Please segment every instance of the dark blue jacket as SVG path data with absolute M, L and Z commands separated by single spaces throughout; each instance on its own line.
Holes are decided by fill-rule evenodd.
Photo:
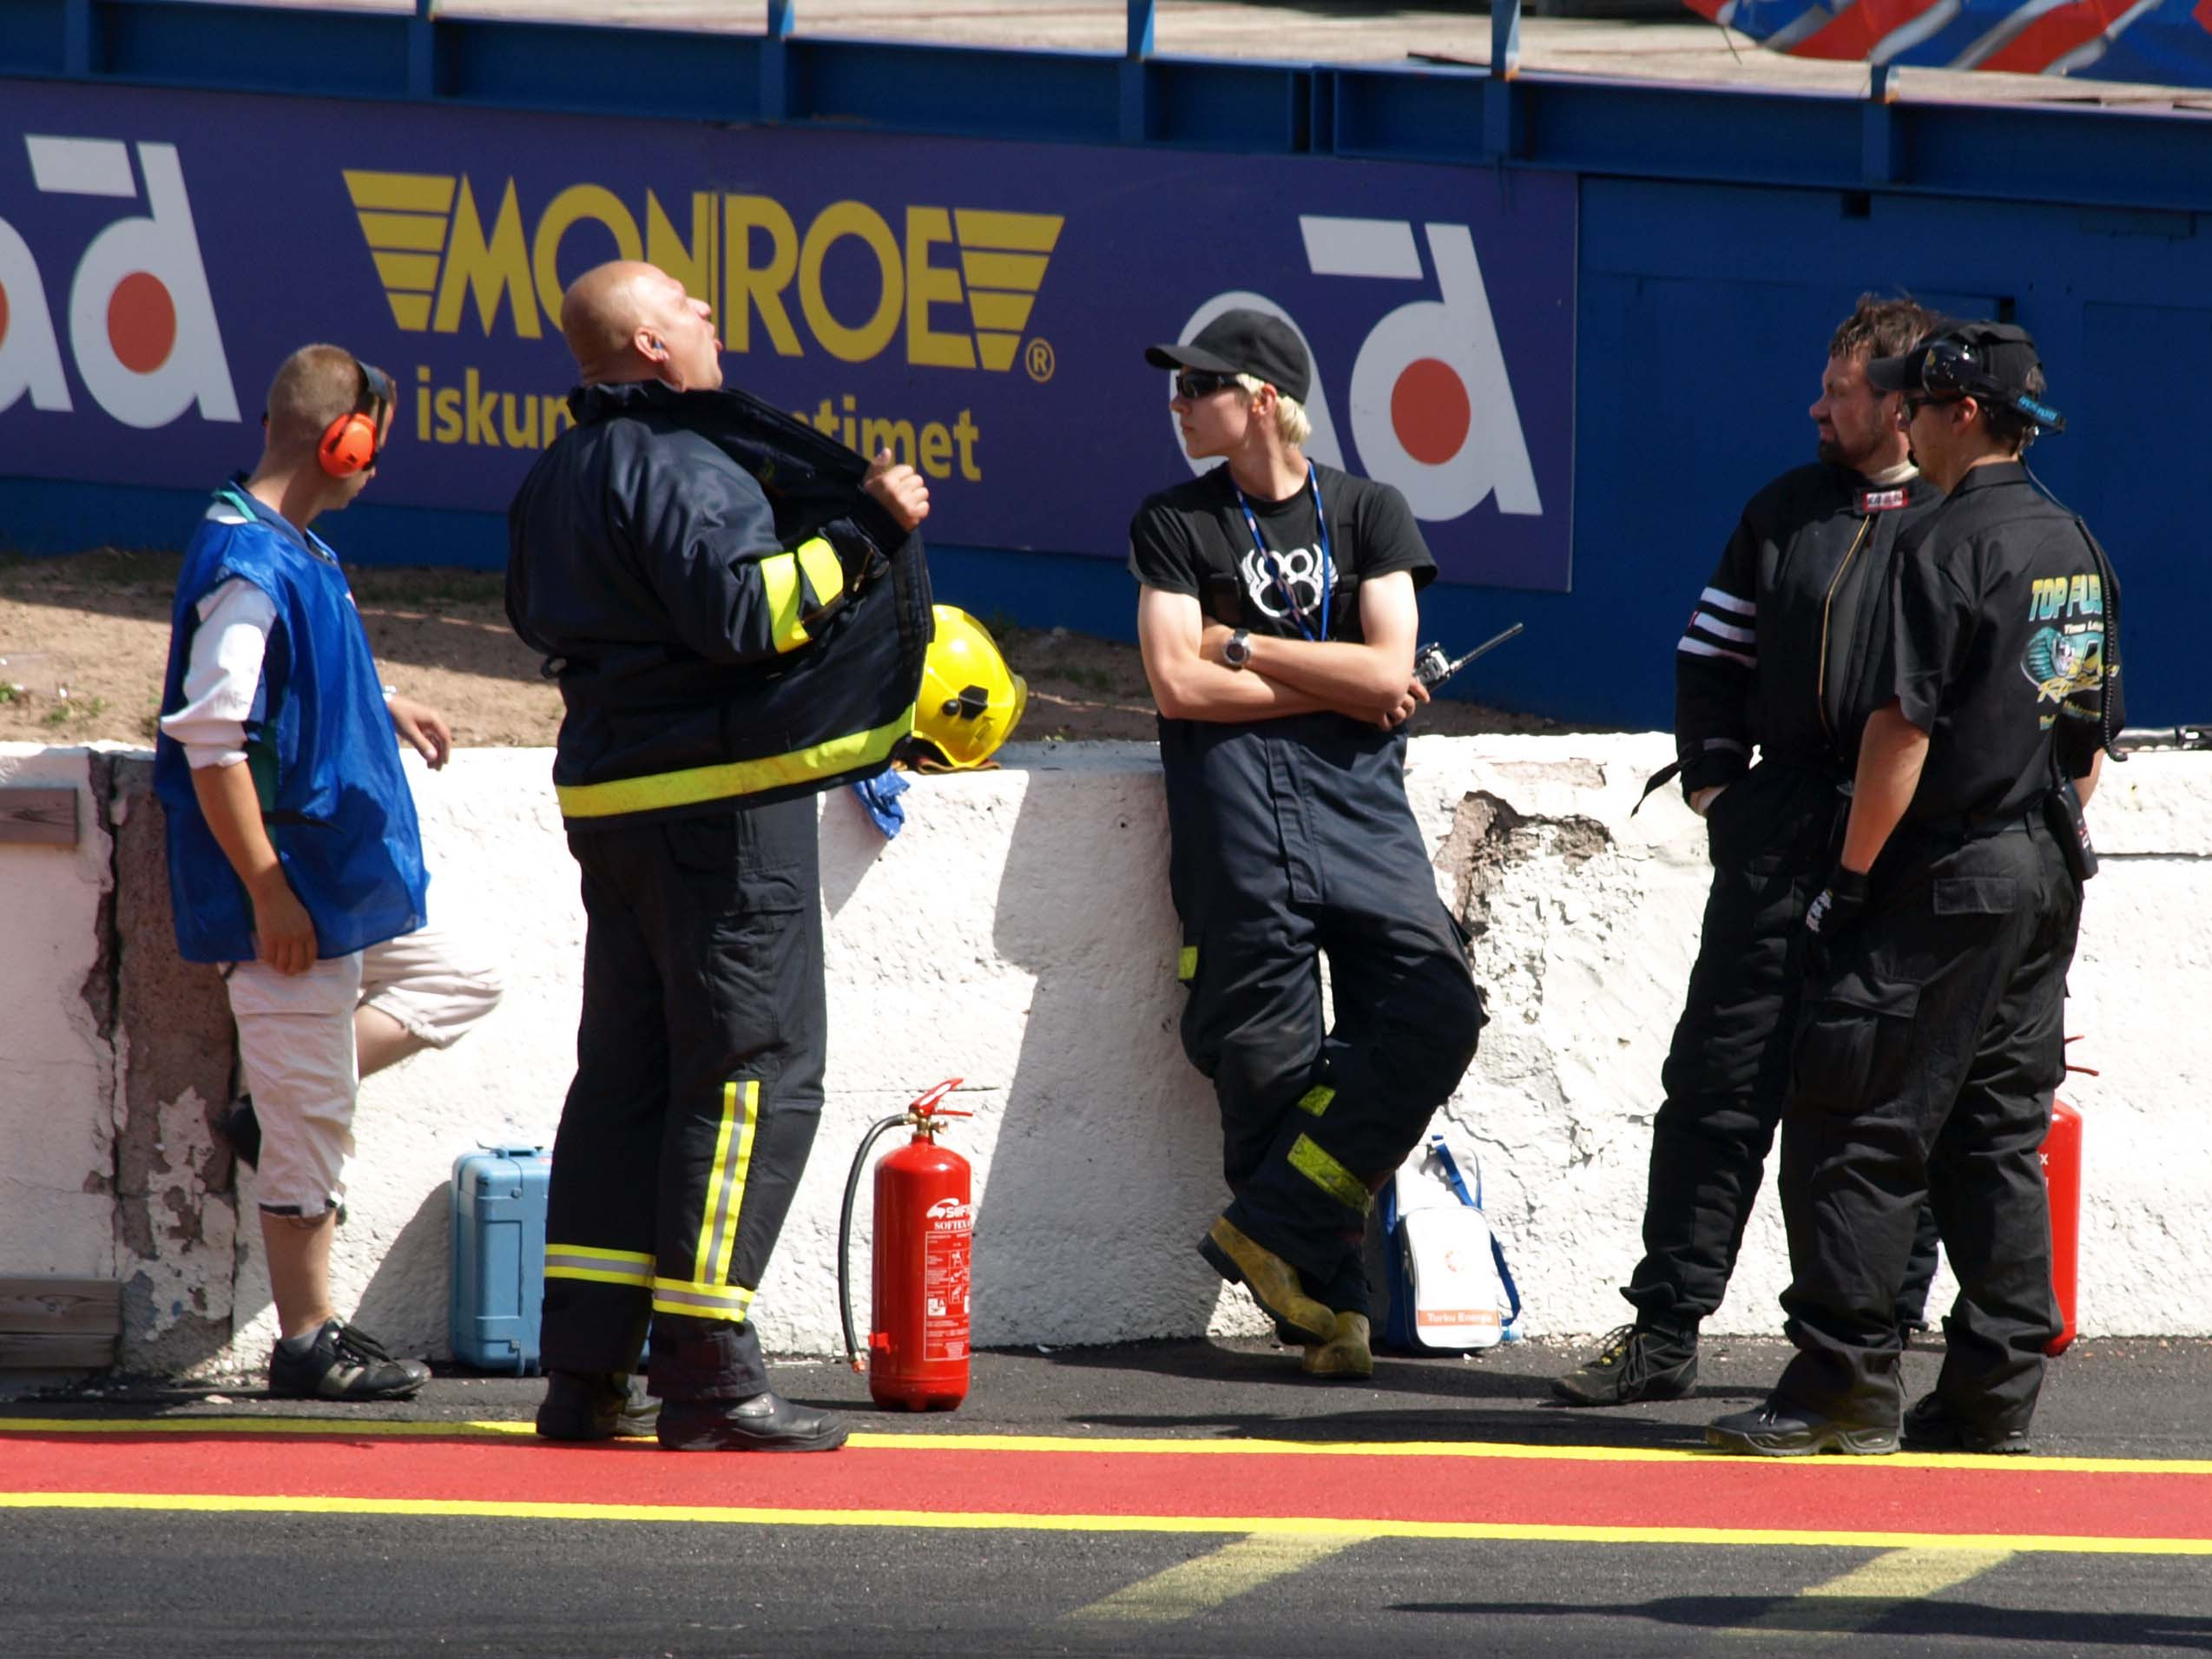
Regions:
M 911 727 L 931 628 L 929 582 L 918 537 L 905 534 L 860 487 L 866 464 L 858 455 L 770 405 L 740 392 L 677 392 L 654 383 L 581 387 L 569 399 L 577 421 L 538 458 L 510 507 L 509 619 L 561 685 L 565 708 L 553 776 L 570 830 L 712 811 L 807 793 L 880 773 Z

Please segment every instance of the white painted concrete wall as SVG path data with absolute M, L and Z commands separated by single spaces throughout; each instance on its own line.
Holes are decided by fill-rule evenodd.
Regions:
M 89 751 L 0 744 L 0 784 L 73 789 L 78 793 L 79 839 L 74 847 L 0 842 L 0 1272 L 109 1277 L 115 1274 L 113 1049 L 83 991 L 101 953 L 101 906 L 112 879 L 103 802 L 95 800 Z
M 1222 1203 L 1211 1096 L 1180 1054 L 1162 787 L 1150 745 L 1021 746 L 997 773 L 915 780 L 905 833 L 886 844 L 846 793 L 824 800 L 823 851 L 833 1017 L 828 1103 L 814 1157 L 757 1307 L 765 1338 L 778 1350 L 825 1352 L 839 1346 L 833 1248 L 843 1175 L 864 1128 L 946 1075 L 966 1079 L 959 1103 L 977 1114 L 949 1137 L 977 1168 L 977 1341 L 1059 1344 L 1262 1328 L 1240 1292 L 1224 1292 L 1190 1248 Z M 1475 951 L 1494 1020 L 1448 1118 L 1483 1157 L 1491 1215 L 1513 1255 L 1534 1333 L 1596 1333 L 1625 1317 L 1615 1291 L 1635 1263 L 1656 1078 L 1693 955 L 1705 883 L 1703 829 L 1669 792 L 1628 816 L 1645 775 L 1669 757 L 1669 739 L 1649 735 L 1416 740 L 1409 782 L 1424 834 L 1440 852 L 1470 792 L 1486 791 L 1526 820 L 1487 897 L 1491 925 Z M 407 1349 L 444 1352 L 448 1173 L 455 1155 L 479 1142 L 550 1142 L 571 1063 L 583 923 L 541 751 L 474 751 L 413 779 L 433 868 L 432 916 L 484 938 L 510 984 L 504 1010 L 449 1054 L 420 1056 L 364 1086 L 347 1224 L 338 1242 L 339 1304 Z M 2078 1058 L 2103 1070 L 2064 1091 L 2089 1116 L 2081 1326 L 2089 1333 L 2212 1333 L 2212 1250 L 2202 1217 L 2212 1155 L 2212 1047 L 2202 1015 L 2211 991 L 2212 755 L 2143 755 L 2112 771 L 2094 815 L 2109 861 L 2093 887 L 2073 983 Z M 37 923 L 10 959 L 36 938 L 48 1008 L 0 1046 L 0 1132 L 30 1150 L 0 1171 L 39 1167 L 40 1208 L 0 1208 L 0 1268 L 96 1269 L 106 1234 L 65 1191 L 100 1166 L 105 1063 L 68 1013 L 101 875 L 94 849 L 40 866 L 0 848 L 0 905 Z M 1774 1333 L 1787 1259 L 1772 1199 L 1761 1202 L 1718 1332 Z M 223 1362 L 258 1367 L 272 1333 L 257 1240 L 247 1241 L 236 1288 L 240 1334 Z M 16 764 L 68 768 L 74 760 L 2 751 Z M 853 1252 L 865 1296 L 865 1237 Z

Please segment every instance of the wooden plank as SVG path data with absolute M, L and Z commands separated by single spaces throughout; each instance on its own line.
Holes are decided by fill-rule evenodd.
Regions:
M 115 1280 L 56 1275 L 0 1275 L 0 1334 L 91 1335 L 113 1339 L 122 1331 L 121 1286 Z
M 76 789 L 27 785 L 0 785 L 0 843 L 76 846 L 79 838 Z
M 114 1366 L 116 1356 L 116 1338 L 86 1334 L 34 1334 L 0 1332 L 0 1369 L 56 1372 L 100 1370 Z

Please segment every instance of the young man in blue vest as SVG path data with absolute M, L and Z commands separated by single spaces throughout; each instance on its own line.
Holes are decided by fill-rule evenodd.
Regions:
M 177 590 L 155 763 L 155 787 L 166 810 L 170 887 L 181 954 L 222 967 L 260 1136 L 252 1149 L 227 1125 L 242 1160 L 257 1166 L 255 1191 L 280 1333 L 268 1367 L 273 1396 L 358 1400 L 405 1397 L 428 1379 L 425 1364 L 397 1358 L 332 1311 L 328 1267 L 359 1078 L 425 1047 L 446 1047 L 497 1003 L 500 987 L 492 973 L 453 961 L 443 940 L 425 928 L 425 873 L 415 814 L 394 734 L 440 768 L 451 752 L 451 731 L 433 710 L 384 691 L 343 570 L 309 523 L 350 504 L 371 477 L 392 414 L 390 381 L 339 347 L 300 348 L 282 364 L 268 392 L 264 452 L 255 470 L 220 490 L 186 551 Z

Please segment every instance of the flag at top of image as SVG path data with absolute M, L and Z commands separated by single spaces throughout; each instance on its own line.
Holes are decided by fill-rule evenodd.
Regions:
M 1693 10 L 1777 51 L 1800 56 L 1919 68 L 2057 75 L 2170 86 L 2212 87 L 2212 0 L 1685 0 Z

